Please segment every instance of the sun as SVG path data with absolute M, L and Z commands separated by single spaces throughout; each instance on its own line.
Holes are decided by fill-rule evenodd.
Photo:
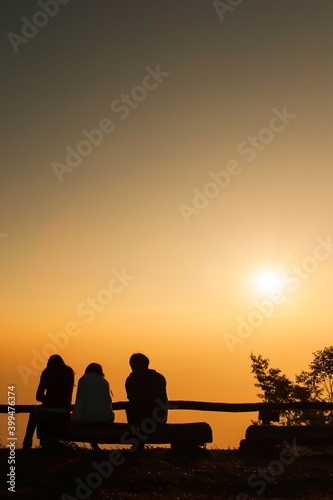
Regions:
M 264 271 L 257 275 L 255 282 L 256 282 L 256 286 L 259 292 L 264 293 L 269 293 L 277 289 L 281 289 L 283 286 L 283 282 L 278 273 L 273 271 Z

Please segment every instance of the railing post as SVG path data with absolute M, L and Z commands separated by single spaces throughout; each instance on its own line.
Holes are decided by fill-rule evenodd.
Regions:
M 263 408 L 259 410 L 259 420 L 262 420 L 264 426 L 265 425 L 270 425 L 272 421 L 275 422 L 279 422 L 280 411 L 272 410 L 268 408 Z

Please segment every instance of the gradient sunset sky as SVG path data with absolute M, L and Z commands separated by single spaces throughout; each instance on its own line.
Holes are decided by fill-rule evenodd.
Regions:
M 308 367 L 314 351 L 332 344 L 333 310 L 332 306 L 333 244 L 332 206 L 333 4 L 326 0 L 246 0 L 223 12 L 222 2 L 196 0 L 86 1 L 72 0 L 42 9 L 43 2 L 11 0 L 2 5 L 1 45 L 2 75 L 1 135 L 2 141 L 0 245 L 2 361 L 1 366 L 1 403 L 6 403 L 7 385 L 16 384 L 17 404 L 33 403 L 39 376 L 57 340 L 59 353 L 76 373 L 76 382 L 90 362 L 101 363 L 117 400 L 126 400 L 124 381 L 129 372 L 128 359 L 133 352 L 145 352 L 152 366 L 167 377 L 169 399 L 228 402 L 257 402 L 251 371 L 249 353 L 261 354 L 290 377 Z M 207 420 L 213 427 L 215 445 L 236 447 L 255 414 L 239 415 L 175 412 L 169 417 L 173 421 Z M 24 430 L 26 420 L 22 417 L 19 432 Z

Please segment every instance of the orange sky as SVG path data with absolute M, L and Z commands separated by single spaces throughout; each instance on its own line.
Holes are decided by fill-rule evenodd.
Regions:
M 128 358 L 138 350 L 150 357 L 152 366 L 167 377 L 169 399 L 233 402 L 257 401 L 248 355 L 261 353 L 290 377 L 308 367 L 314 351 L 331 345 L 332 311 L 330 293 L 333 262 L 331 209 L 332 199 L 331 137 L 332 123 L 332 5 L 326 2 L 316 9 L 310 0 L 280 1 L 278 5 L 260 0 L 240 5 L 221 20 L 211 2 L 187 1 L 107 2 L 98 10 L 87 0 L 62 6 L 57 15 L 15 54 L 7 33 L 22 33 L 22 15 L 31 20 L 38 7 L 30 1 L 12 3 L 6 14 L 2 40 L 3 57 L 7 68 L 3 80 L 1 208 L 0 233 L 2 363 L 1 368 L 1 404 L 6 402 L 7 384 L 17 384 L 17 404 L 33 403 L 41 368 L 56 341 L 63 359 L 74 368 L 77 381 L 90 361 L 101 363 L 117 400 L 125 400 L 124 381 L 129 372 Z M 212 424 L 216 446 L 237 446 L 254 414 L 236 416 L 174 411 L 170 419 L 205 420 Z M 277 274 L 276 292 L 259 290 L 256 281 L 266 270 Z M 7 435 L 1 419 L 1 439 Z M 19 432 L 25 429 L 22 417 Z

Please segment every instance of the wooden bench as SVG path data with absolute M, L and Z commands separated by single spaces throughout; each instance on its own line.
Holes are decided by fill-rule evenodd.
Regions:
M 249 450 L 266 445 L 271 447 L 283 443 L 284 439 L 299 439 L 299 443 L 318 444 L 331 444 L 331 427 L 327 430 L 315 432 L 313 428 L 302 426 L 299 434 L 295 434 L 296 426 L 292 428 L 292 433 L 287 434 L 287 426 L 276 427 L 268 425 L 273 421 L 278 421 L 280 412 L 288 410 L 295 411 L 307 411 L 311 410 L 328 411 L 333 411 L 333 403 L 316 401 L 310 402 L 276 403 L 227 403 L 192 401 L 175 400 L 169 402 L 169 410 L 188 410 L 238 413 L 243 412 L 259 412 L 259 419 L 263 421 L 264 426 L 250 426 L 246 432 L 246 439 L 241 441 L 240 448 Z M 212 431 L 208 424 L 204 423 L 197 424 L 168 424 L 163 432 L 159 431 L 154 435 L 147 437 L 146 444 L 162 444 L 192 442 L 201 445 L 212 442 Z M 66 441 L 91 442 L 93 436 L 90 430 L 66 428 L 58 431 Z M 128 424 L 121 424 L 115 423 L 113 429 L 116 434 L 108 433 L 96 437 L 98 442 L 106 444 L 123 444 L 121 440 L 122 432 L 129 432 Z M 33 405 L 15 405 L 15 413 L 29 413 Z M 113 402 L 113 409 L 117 411 L 126 409 L 128 402 Z M 8 412 L 8 404 L 0 404 L 0 415 Z M 122 429 L 119 425 L 126 426 Z M 262 430 L 266 428 L 270 431 Z
M 127 444 L 131 445 L 140 441 L 146 444 L 171 444 L 172 448 L 178 448 L 202 446 L 213 441 L 212 430 L 208 423 L 203 422 L 197 423 L 168 423 L 159 427 L 155 430 L 143 427 L 133 431 L 132 426 L 126 423 L 116 423 L 104 425 L 79 423 L 71 421 L 67 421 L 59 424 L 55 427 L 49 428 L 40 428 L 39 435 L 39 439 L 50 438 L 62 441 L 82 442 L 104 444 Z
M 304 446 L 327 445 L 333 445 L 333 426 L 328 425 L 310 426 L 289 426 L 251 425 L 246 429 L 245 440 L 240 441 L 240 451 L 248 452 L 250 453 L 271 451 L 276 445 L 284 446 L 286 441 L 291 446 L 295 445 Z

